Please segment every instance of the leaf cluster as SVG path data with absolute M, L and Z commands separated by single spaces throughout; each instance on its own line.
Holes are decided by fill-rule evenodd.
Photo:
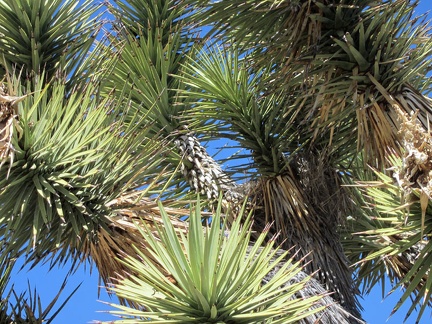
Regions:
M 134 276 L 126 275 L 111 289 L 119 296 L 146 307 L 133 310 L 126 306 L 114 305 L 120 311 L 112 311 L 113 314 L 133 316 L 133 319 L 124 319 L 116 322 L 121 323 L 143 322 L 150 319 L 167 323 L 214 323 L 219 322 L 258 323 L 270 321 L 274 323 L 295 323 L 309 314 L 308 309 L 323 296 L 319 295 L 302 300 L 293 299 L 296 292 L 303 288 L 309 278 L 290 284 L 301 269 L 298 263 L 294 264 L 289 261 L 280 266 L 280 262 L 286 257 L 287 252 L 277 256 L 272 243 L 261 247 L 267 233 L 263 232 L 257 241 L 250 245 L 250 218 L 240 225 L 241 218 L 237 219 L 229 230 L 225 225 L 221 225 L 221 204 L 213 215 L 211 226 L 203 229 L 201 221 L 201 207 L 199 199 L 189 215 L 190 225 L 187 236 L 175 230 L 161 204 L 160 205 L 164 226 L 156 229 L 161 240 L 157 241 L 146 223 L 140 224 L 140 233 L 149 245 L 149 250 L 154 259 L 170 274 L 172 280 L 168 279 L 162 271 L 154 266 L 152 260 L 137 249 L 138 257 L 126 256 L 122 262 L 132 271 L 139 274 Z M 274 276 L 264 284 L 268 274 L 275 270 Z M 323 309 L 318 307 L 313 313 Z
M 8 178 L 6 168 L 1 168 L 2 179 L 0 183 L 1 193 L 1 236 L 8 239 L 3 241 L 4 249 L 11 253 L 22 253 L 21 248 L 25 247 L 26 253 L 32 253 L 31 259 L 38 259 L 62 246 L 64 257 L 69 249 L 79 249 L 81 239 L 86 237 L 91 239 L 100 226 L 104 226 L 112 212 L 107 206 L 108 202 L 117 197 L 124 191 L 142 186 L 150 181 L 144 176 L 137 178 L 137 170 L 147 170 L 149 175 L 158 169 L 158 155 L 161 151 L 161 146 L 147 137 L 145 130 L 137 128 L 144 124 L 145 116 L 130 115 L 127 108 L 127 99 L 122 103 L 107 97 L 99 100 L 95 95 L 97 89 L 93 84 L 89 84 L 84 93 L 79 92 L 67 93 L 64 83 L 55 83 L 39 89 L 19 104 L 18 109 L 20 132 L 16 132 L 12 141 L 15 152 L 15 158 Z M 123 122 L 128 115 L 128 122 Z
M 405 321 L 418 306 L 419 311 L 417 321 L 421 318 L 430 303 L 431 298 L 429 273 L 430 269 L 430 255 L 432 246 L 429 237 L 432 230 L 430 202 L 427 207 L 426 216 L 424 220 L 419 195 L 404 196 L 402 188 L 396 184 L 392 178 L 375 170 L 378 181 L 369 181 L 359 182 L 352 188 L 353 196 L 357 203 L 358 208 L 351 218 L 350 224 L 354 226 L 356 233 L 349 228 L 350 232 L 345 234 L 343 241 L 344 248 L 354 265 L 358 278 L 358 285 L 362 285 L 366 294 L 378 283 L 383 284 L 383 295 L 385 287 L 384 279 L 387 275 L 392 285 L 389 295 L 401 287 L 405 289 L 400 300 L 393 309 L 392 314 L 396 312 L 406 301 L 412 298 L 412 303 L 406 315 Z M 396 167 L 401 161 L 397 158 L 393 158 Z
M 73 79 L 75 69 L 83 64 L 84 59 L 92 44 L 100 23 L 95 15 L 98 9 L 90 0 L 81 1 L 65 0 L 25 0 L 21 1 L 5 0 L 0 2 L 0 19 L 2 23 L 0 29 L 0 52 L 4 74 L 6 69 L 10 71 L 16 70 L 23 71 L 23 77 L 29 78 L 40 74 L 43 70 L 48 81 L 57 74 Z

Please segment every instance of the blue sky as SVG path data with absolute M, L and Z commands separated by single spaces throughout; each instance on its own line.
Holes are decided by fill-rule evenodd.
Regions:
M 93 268 L 92 274 L 87 264 L 87 267 L 80 267 L 74 274 L 69 277 L 67 286 L 63 295 L 63 300 L 75 287 L 81 283 L 81 287 L 72 298 L 56 319 L 53 324 L 82 324 L 91 322 L 93 320 L 114 320 L 114 317 L 103 312 L 113 308 L 98 301 L 98 299 L 107 302 L 116 302 L 115 298 L 111 300 L 103 288 L 101 294 L 98 298 L 98 278 L 97 269 Z M 67 265 L 63 268 L 56 268 L 49 272 L 49 266 L 38 266 L 30 271 L 27 267 L 18 273 L 16 269 L 12 276 L 12 281 L 18 294 L 27 290 L 27 280 L 29 280 L 32 289 L 36 288 L 41 296 L 43 305 L 48 304 L 58 291 L 69 269 Z M 364 297 L 362 304 L 365 309 L 363 313 L 364 318 L 368 323 L 375 324 L 387 323 L 392 324 L 401 324 L 410 305 L 404 305 L 400 311 L 394 315 L 387 321 L 389 315 L 393 307 L 401 296 L 401 293 L 395 293 L 383 300 L 381 296 L 381 287 L 377 286 L 369 295 Z M 421 0 L 416 12 L 423 13 L 432 9 L 432 3 L 428 0 Z M 430 315 L 430 311 L 427 311 L 419 324 L 424 324 L 432 322 Z M 411 324 L 415 324 L 415 313 L 406 323 Z M 386 286 L 386 293 L 388 292 L 390 285 Z M 431 13 L 428 17 L 432 18 Z M 19 263 L 16 268 L 20 267 Z

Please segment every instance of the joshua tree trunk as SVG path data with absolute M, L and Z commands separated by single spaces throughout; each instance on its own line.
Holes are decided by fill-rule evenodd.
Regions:
M 325 165 L 325 160 L 317 157 L 312 154 L 298 156 L 291 165 L 290 171 L 283 175 L 261 180 L 255 193 L 258 204 L 265 208 L 257 208 L 255 214 L 255 231 L 260 232 L 265 224 L 273 222 L 274 233 L 279 234 L 278 239 L 283 248 L 298 251 L 296 258 L 305 260 L 305 271 L 315 276 L 324 286 L 327 290 L 333 292 L 332 297 L 354 316 L 360 319 L 359 305 L 355 296 L 359 293 L 354 284 L 350 267 L 341 245 L 339 230 L 344 223 L 343 218 L 348 208 L 348 200 L 338 180 L 338 174 L 333 170 Z

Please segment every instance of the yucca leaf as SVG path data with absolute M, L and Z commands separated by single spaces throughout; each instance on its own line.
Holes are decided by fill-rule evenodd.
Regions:
M 136 310 L 125 306 L 111 305 L 120 310 L 112 311 L 113 314 L 134 317 L 135 322 L 145 321 L 146 317 L 159 321 L 170 322 L 170 321 L 204 322 L 209 320 L 236 320 L 238 323 L 248 323 L 252 318 L 256 321 L 273 318 L 284 318 L 285 323 L 299 320 L 306 311 L 310 314 L 323 309 L 318 308 L 309 313 L 311 305 L 322 297 L 316 296 L 310 299 L 311 303 L 308 302 L 309 299 L 299 300 L 292 299 L 294 293 L 303 287 L 310 278 L 305 278 L 300 284 L 287 284 L 287 280 L 302 270 L 298 263 L 294 265 L 287 261 L 267 284 L 262 284 L 263 276 L 274 269 L 287 254 L 278 255 L 276 259 L 272 259 L 276 252 L 272 251 L 271 244 L 263 249 L 253 246 L 248 250 L 248 243 L 250 238 L 249 218 L 245 227 L 240 227 L 240 221 L 235 221 L 227 237 L 223 234 L 225 229 L 217 224 L 220 224 L 220 204 L 215 215 L 212 217 L 212 226 L 209 228 L 202 228 L 199 198 L 196 207 L 191 207 L 190 230 L 187 240 L 188 249 L 182 249 L 179 244 L 185 237 L 171 234 L 160 237 L 160 241 L 156 240 L 145 223 L 136 225 L 153 251 L 153 257 L 159 256 L 158 261 L 164 268 L 172 270 L 172 259 L 165 259 L 164 255 L 175 249 L 175 253 L 182 251 L 184 255 L 181 259 L 195 260 L 189 253 L 196 253 L 201 256 L 201 264 L 190 263 L 183 264 L 191 270 L 181 268 L 169 272 L 179 284 L 186 275 L 191 285 L 179 285 L 178 288 L 169 281 L 164 276 L 144 254 L 138 252 L 140 260 L 127 256 L 122 261 L 135 275 L 119 279 L 112 289 L 120 296 L 134 303 L 140 305 Z M 205 274 L 207 272 L 207 264 L 215 264 L 214 277 L 218 280 L 211 285 L 205 284 L 201 281 L 210 279 Z M 162 212 L 166 232 L 176 234 L 166 213 Z M 229 276 L 219 275 L 221 262 L 229 260 L 224 266 L 233 270 L 227 272 Z M 235 287 L 234 295 L 230 296 L 227 288 Z M 213 248 L 217 254 L 201 254 Z M 149 294 L 153 288 L 158 293 L 156 298 Z M 140 306 L 147 306 L 149 311 L 139 310 Z M 119 323 L 127 322 L 129 319 L 119 320 Z M 192 270 L 193 267 L 200 267 L 200 269 Z M 196 246 L 196 244 L 204 244 L 204 246 Z M 167 292 L 172 291 L 175 292 L 173 295 Z M 232 259 L 233 253 L 237 258 Z M 262 242 L 263 238 L 258 239 Z
M 23 69 L 28 76 L 32 73 L 39 74 L 45 69 L 45 76 L 50 80 L 59 69 L 71 78 L 74 73 L 74 69 L 80 61 L 73 58 L 85 55 L 93 41 L 91 35 L 96 31 L 98 23 L 89 17 L 94 15 L 98 8 L 89 1 L 82 2 L 79 9 L 74 1 L 45 1 L 32 1 L 24 0 L 16 1 L 6 0 L 0 4 L 0 18 L 2 25 L 0 32 L 5 35 L 0 43 L 0 50 L 5 61 L 4 68 L 12 71 L 15 66 L 19 70 Z
M 21 133 L 12 139 L 16 154 L 11 176 L 0 181 L 1 194 L 2 225 L 1 235 L 8 241 L 16 241 L 15 245 L 8 245 L 7 250 L 11 253 L 19 253 L 25 246 L 29 252 L 33 246 L 32 258 L 40 261 L 40 255 L 44 255 L 59 247 L 61 241 L 71 243 L 62 247 L 62 253 L 64 257 L 75 249 L 83 232 L 91 236 L 99 226 L 103 226 L 112 211 L 105 204 L 124 191 L 147 183 L 145 174 L 142 179 L 137 179 L 134 173 L 125 171 L 137 166 L 141 170 L 152 170 L 149 175 L 159 168 L 159 162 L 149 157 L 163 147 L 156 142 L 149 140 L 143 128 L 139 134 L 135 134 L 137 125 L 144 125 L 143 121 L 136 123 L 142 116 L 128 115 L 128 111 L 123 111 L 123 120 L 106 112 L 117 108 L 109 98 L 98 101 L 92 94 L 96 91 L 91 84 L 82 94 L 72 93 L 65 99 L 66 85 L 59 83 L 55 83 L 28 96 L 18 104 L 19 123 L 16 127 L 21 127 Z M 0 173 L 8 172 L 2 167 Z M 132 155 L 133 150 L 141 153 Z

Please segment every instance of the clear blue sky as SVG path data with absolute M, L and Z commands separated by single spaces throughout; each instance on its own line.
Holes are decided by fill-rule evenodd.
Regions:
M 101 291 L 101 296 L 97 296 L 98 286 L 98 276 L 97 269 L 94 268 L 91 275 L 88 266 L 86 268 L 80 267 L 76 273 L 69 277 L 68 283 L 63 294 L 63 299 L 78 285 L 82 282 L 82 285 L 56 319 L 53 324 L 82 324 L 91 322 L 93 320 L 115 320 L 113 316 L 99 311 L 105 311 L 112 308 L 98 301 L 98 299 L 107 302 L 116 302 L 115 297 L 112 301 L 103 288 Z M 43 305 L 48 304 L 58 291 L 69 268 L 57 269 L 48 272 L 49 266 L 38 266 L 30 271 L 26 268 L 18 273 L 16 269 L 12 276 L 12 281 L 18 294 L 27 290 L 27 280 L 29 280 L 33 290 L 36 287 L 42 299 Z M 383 323 L 394 324 L 401 324 L 408 308 L 408 305 L 404 305 L 400 311 L 394 315 L 387 321 L 389 314 L 401 295 L 400 293 L 395 293 L 386 298 L 383 302 L 381 295 L 381 287 L 376 287 L 370 295 L 364 297 L 362 304 L 365 309 L 363 313 L 364 319 L 371 324 L 379 324 Z M 429 0 L 421 0 L 417 12 L 422 13 L 432 9 L 432 2 Z M 420 324 L 432 323 L 430 316 L 431 312 L 426 311 Z M 406 323 L 411 324 L 415 324 L 415 313 Z M 390 286 L 386 286 L 387 292 Z M 15 268 L 18 269 L 20 265 Z

